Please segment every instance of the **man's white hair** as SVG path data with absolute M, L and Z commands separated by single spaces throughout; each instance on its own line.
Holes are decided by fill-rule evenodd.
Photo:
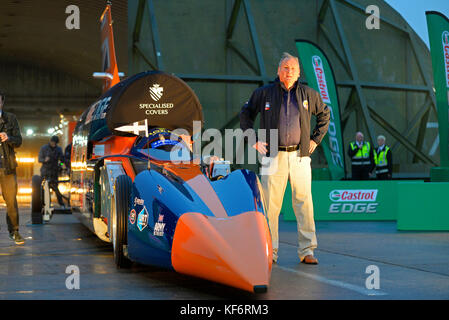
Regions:
M 279 64 L 279 68 L 281 66 L 283 62 L 291 59 L 294 59 L 298 64 L 299 66 L 299 61 L 298 57 L 296 57 L 292 55 L 287 52 L 284 52 L 281 57 Z

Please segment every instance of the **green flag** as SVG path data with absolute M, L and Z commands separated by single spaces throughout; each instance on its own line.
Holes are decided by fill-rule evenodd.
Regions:
M 440 150 L 440 163 L 441 167 L 449 167 L 449 19 L 441 13 L 429 10 L 426 14 L 430 45 L 436 99 L 438 115 Z
M 344 150 L 341 129 L 339 101 L 333 71 L 324 52 L 316 45 L 306 40 L 296 40 L 296 45 L 302 65 L 304 73 L 308 81 L 309 86 L 319 92 L 323 102 L 327 105 L 330 110 L 330 123 L 327 135 L 324 138 L 322 144 L 327 161 L 332 180 L 339 180 L 345 177 Z

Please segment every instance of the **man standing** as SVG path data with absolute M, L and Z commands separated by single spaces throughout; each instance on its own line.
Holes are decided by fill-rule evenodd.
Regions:
M 41 147 L 38 158 L 39 162 L 42 163 L 41 172 L 41 178 L 47 180 L 50 188 L 54 191 L 57 197 L 59 205 L 62 207 L 66 207 L 63 201 L 63 197 L 58 188 L 58 183 L 60 164 L 64 162 L 64 158 L 61 147 L 57 146 L 59 142 L 59 138 L 56 136 L 52 136 L 49 143 Z
M 308 264 L 317 264 L 318 260 L 314 257 L 313 252 L 317 246 L 311 190 L 311 175 L 310 156 L 326 134 L 329 125 L 330 113 L 328 108 L 322 101 L 319 93 L 312 89 L 299 83 L 298 79 L 300 74 L 298 58 L 284 52 L 278 67 L 278 77 L 275 82 L 255 90 L 250 99 L 243 107 L 240 113 L 240 125 L 242 130 L 253 129 L 254 121 L 258 113 L 260 113 L 260 129 L 276 129 L 278 133 L 278 143 L 279 147 L 275 150 L 276 143 L 271 143 L 268 134 L 265 141 L 260 140 L 252 146 L 262 155 L 269 155 L 272 160 L 267 175 L 263 174 L 261 180 L 267 202 L 267 214 L 272 238 L 273 250 L 273 261 L 277 263 L 279 242 L 278 235 L 278 220 L 288 179 L 292 188 L 292 202 L 297 222 L 298 234 L 298 255 L 301 262 Z M 312 133 L 310 129 L 311 115 L 316 115 L 316 125 Z
M 25 241 L 19 233 L 19 217 L 17 199 L 17 180 L 16 171 L 17 163 L 14 149 L 20 147 L 22 143 L 22 138 L 17 120 L 15 115 L 11 113 L 3 111 L 3 107 L 5 102 L 5 95 L 0 92 L 0 183 L 2 191 L 2 195 L 5 201 L 7 209 L 7 216 L 6 216 L 9 234 L 9 238 L 19 245 L 24 244 Z
M 360 132 L 356 132 L 356 141 L 351 142 L 348 149 L 348 154 L 351 159 L 352 169 L 352 180 L 369 180 L 369 175 L 373 170 L 375 165 L 374 162 L 374 153 L 370 143 L 364 141 L 364 135 Z
M 386 137 L 380 134 L 377 139 L 378 147 L 374 154 L 374 160 L 376 167 L 376 178 L 379 180 L 387 180 L 392 179 L 392 152 L 389 147 L 385 145 Z

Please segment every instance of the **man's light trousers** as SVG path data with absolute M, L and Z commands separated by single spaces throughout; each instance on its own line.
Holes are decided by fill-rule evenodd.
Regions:
M 267 208 L 267 215 L 272 238 L 272 243 L 273 249 L 278 249 L 279 245 L 278 228 L 279 216 L 287 183 L 289 180 L 292 190 L 292 206 L 297 220 L 298 238 L 298 255 L 301 261 L 307 255 L 313 254 L 313 250 L 317 247 L 311 189 L 311 157 L 298 157 L 299 151 L 287 152 L 279 151 L 276 157 L 271 158 L 272 160 L 268 167 L 261 168 L 261 181 L 265 196 Z

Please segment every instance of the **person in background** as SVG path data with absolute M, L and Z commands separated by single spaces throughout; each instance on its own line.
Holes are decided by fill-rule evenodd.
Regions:
M 65 209 L 65 205 L 62 198 L 65 198 L 68 202 L 68 199 L 61 194 L 58 188 L 58 183 L 60 167 L 60 163 L 64 163 L 64 156 L 61 147 L 57 146 L 59 142 L 59 138 L 56 136 L 52 136 L 48 144 L 42 146 L 40 150 L 38 159 L 41 164 L 42 162 L 41 171 L 41 177 L 49 182 L 49 186 L 55 193 L 57 197 L 59 205 Z
M 392 152 L 389 147 L 385 145 L 386 139 L 384 135 L 378 135 L 377 140 L 378 146 L 374 154 L 374 159 L 376 167 L 376 178 L 379 180 L 387 180 L 392 179 Z
M 362 132 L 356 132 L 356 140 L 350 143 L 348 150 L 348 154 L 351 159 L 352 171 L 352 180 L 369 180 L 370 173 L 372 172 L 375 167 L 374 158 L 374 152 L 372 147 L 369 142 L 364 141 L 364 136 Z
M 6 217 L 10 239 L 19 245 L 24 244 L 25 241 L 19 233 L 19 216 L 17 200 L 17 193 L 18 189 L 17 184 L 17 177 L 16 173 L 17 163 L 14 149 L 20 147 L 22 143 L 22 138 L 18 122 L 14 114 L 4 111 L 3 108 L 5 101 L 5 95 L 0 92 L 0 183 L 2 191 L 2 195 L 5 201 L 7 209 L 7 213 Z

